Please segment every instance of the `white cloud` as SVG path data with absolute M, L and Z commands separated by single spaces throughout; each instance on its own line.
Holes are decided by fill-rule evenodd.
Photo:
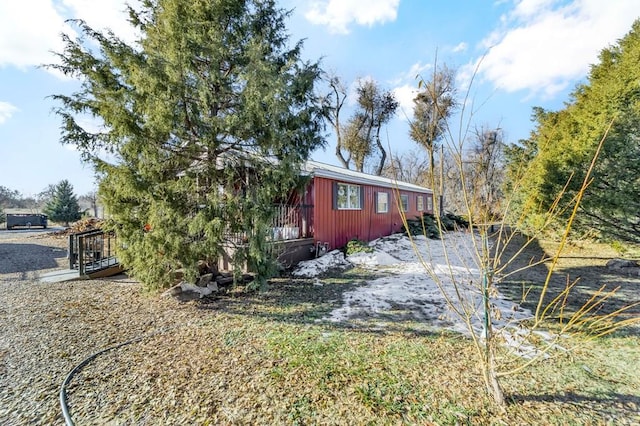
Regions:
M 421 79 L 429 80 L 430 75 L 425 75 L 426 71 L 433 69 L 433 64 L 424 64 L 420 61 L 411 66 L 408 71 L 401 73 L 398 77 L 391 81 L 391 84 L 395 86 L 392 91 L 396 99 L 399 103 L 399 109 L 397 113 L 398 118 L 403 120 L 407 117 L 411 117 L 413 113 L 414 104 L 413 100 L 418 92 L 418 86 Z
M 516 5 L 516 6 L 512 13 L 513 16 L 521 18 L 526 19 L 536 16 L 541 10 L 552 8 L 556 0 L 520 0 Z
M 404 84 L 404 85 L 400 86 L 393 89 L 393 93 L 396 99 L 399 103 L 399 108 L 398 115 L 400 119 L 413 116 L 413 112 L 414 104 L 413 100 L 418 92 L 417 85 Z
M 395 21 L 400 0 L 371 0 L 367 1 L 357 0 L 316 0 L 312 2 L 309 11 L 304 15 L 308 20 L 314 24 L 327 26 L 332 33 L 349 34 L 349 25 L 353 23 L 370 27 L 378 23 L 382 24 L 391 21 Z
M 62 0 L 64 5 L 69 9 L 71 15 L 86 21 L 88 25 L 95 29 L 101 30 L 110 29 L 119 37 L 128 43 L 132 43 L 139 37 L 129 23 L 126 4 L 130 4 L 134 9 L 138 9 L 139 1 L 111 0 L 103 0 L 99 1 L 91 0 Z
M 0 124 L 2 124 L 9 119 L 10 119 L 13 114 L 14 113 L 18 111 L 18 108 L 11 104 L 7 102 L 0 101 Z
M 82 19 L 95 29 L 102 30 L 109 27 L 119 36 L 129 42 L 135 40 L 134 30 L 128 24 L 125 9 L 125 0 L 102 0 L 98 2 L 91 0 L 32 0 L 28 1 L 0 1 L 0 67 L 13 66 L 22 69 L 54 62 L 55 58 L 51 52 L 61 52 L 64 47 L 60 36 L 63 31 L 71 36 L 76 35 L 72 28 L 65 23 L 65 19 L 74 18 Z M 59 78 L 61 73 L 53 72 Z M 134 0 L 133 5 L 137 4 Z
M 485 38 L 483 45 L 489 49 L 480 66 L 480 76 L 509 92 L 525 90 L 533 94 L 551 97 L 586 75 L 589 65 L 597 62 L 599 52 L 604 48 L 613 44 L 630 30 L 633 21 L 640 16 L 640 4 L 635 0 L 614 0 L 607 2 L 599 0 L 576 0 L 568 4 L 554 0 L 520 0 L 511 12 L 502 17 L 502 27 Z M 478 65 L 479 60 L 462 71 L 468 74 Z
M 400 73 L 394 78 L 389 81 L 390 84 L 396 86 L 402 85 L 409 82 L 413 82 L 417 85 L 421 78 L 425 78 L 424 73 L 426 71 L 433 68 L 433 64 L 424 64 L 420 61 L 411 66 L 409 70 L 405 72 Z
M 420 62 L 416 62 L 418 63 L 413 64 L 409 71 L 406 73 L 405 78 L 411 80 L 419 80 L 420 78 L 424 78 L 423 73 L 425 71 L 433 68 L 433 64 L 423 64 Z
M 23 69 L 51 62 L 53 59 L 50 50 L 60 51 L 62 47 L 60 33 L 68 28 L 50 0 L 33 0 L 28 2 L 18 1 L 0 1 L 0 67 L 13 66 Z
M 467 50 L 468 46 L 468 44 L 464 42 L 460 42 L 458 45 L 454 46 L 454 47 L 452 50 L 454 53 L 463 52 Z

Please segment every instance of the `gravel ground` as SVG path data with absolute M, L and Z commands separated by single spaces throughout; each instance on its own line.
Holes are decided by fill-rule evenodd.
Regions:
M 86 357 L 100 350 L 171 325 L 186 322 L 194 306 L 156 297 L 145 297 L 138 283 L 123 276 L 107 280 L 96 280 L 61 283 L 42 283 L 38 281 L 39 274 L 65 266 L 66 259 L 66 239 L 50 236 L 40 231 L 0 231 L 0 425 L 41 425 L 64 424 L 58 397 L 61 384 L 69 371 Z M 74 418 L 92 418 L 93 402 L 89 400 L 84 406 L 81 400 L 71 407 Z
M 574 377 L 568 374 L 541 380 L 549 386 L 537 389 L 517 385 L 524 401 L 511 407 L 505 420 L 489 409 L 479 380 L 473 375 L 459 375 L 473 362 L 463 343 L 415 336 L 421 349 L 439 354 L 436 359 L 422 354 L 430 368 L 404 370 L 405 362 L 388 356 L 387 351 L 415 347 L 402 333 L 371 334 L 342 334 L 340 328 L 315 328 L 315 318 L 337 300 L 350 286 L 317 286 L 314 282 L 285 284 L 264 295 L 221 298 L 202 304 L 143 294 L 139 284 L 123 276 L 109 279 L 50 284 L 37 281 L 40 274 L 66 265 L 66 239 L 53 237 L 41 231 L 0 231 L 0 425 L 64 425 L 58 396 L 61 384 L 71 369 L 93 353 L 142 336 L 146 338 L 98 356 L 77 374 L 68 386 L 69 406 L 76 425 L 351 424 L 398 424 L 403 422 L 394 412 L 373 410 L 361 393 L 368 381 L 386 384 L 394 399 L 398 396 L 410 410 L 425 410 L 428 415 L 468 410 L 476 416 L 459 418 L 477 424 L 640 424 L 637 376 L 624 373 L 631 366 L 639 365 L 636 340 L 615 339 L 621 360 L 606 360 L 611 381 L 584 382 L 582 367 Z M 345 350 L 325 363 L 326 344 L 346 344 Z M 351 364 L 364 355 L 377 357 L 373 364 Z M 458 417 L 437 417 L 432 423 L 458 423 Z M 416 390 L 419 397 L 406 399 L 405 387 Z M 587 397 L 576 389 L 589 382 Z M 430 387 L 442 381 L 453 385 Z M 430 405 L 423 405 L 420 398 L 427 398 Z

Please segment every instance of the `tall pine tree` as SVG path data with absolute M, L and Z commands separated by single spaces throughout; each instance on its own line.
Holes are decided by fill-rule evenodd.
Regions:
M 530 138 L 520 147 L 509 150 L 508 176 L 512 179 L 527 170 L 516 198 L 518 208 L 515 216 L 534 223 L 524 223 L 534 228 L 548 219 L 547 211 L 555 205 L 557 196 L 563 193 L 556 211 L 565 213 L 559 217 L 565 220 L 575 196 L 580 187 L 593 156 L 610 123 L 612 123 L 583 199 L 576 220 L 577 227 L 590 232 L 597 230 L 601 237 L 640 243 L 640 104 L 640 19 L 634 23 L 630 32 L 615 45 L 603 50 L 597 64 L 593 65 L 585 83 L 577 86 L 565 108 L 557 112 L 534 109 L 536 126 Z
M 71 95 L 54 96 L 62 105 L 57 111 L 63 120 L 62 133 L 64 142 L 76 145 L 87 159 L 94 162 L 103 177 L 99 190 L 124 248 L 117 254 L 124 265 L 151 289 L 170 284 L 173 270 L 182 269 L 187 279 L 196 279 L 198 260 L 214 261 L 228 248 L 235 245 L 234 263 L 238 267 L 246 263 L 256 272 L 260 284 L 275 270 L 266 239 L 270 231 L 273 199 L 289 192 L 298 180 L 300 165 L 316 147 L 323 145 L 321 111 L 312 93 L 320 71 L 317 64 L 301 62 L 301 42 L 290 46 L 285 24 L 288 13 L 276 7 L 274 0 L 144 0 L 140 11 L 130 10 L 131 21 L 142 35 L 137 45 L 129 46 L 111 34 L 94 31 L 81 21 L 77 22 L 85 38 L 75 40 L 65 37 L 65 47 L 58 70 L 82 80 L 82 90 Z M 96 133 L 82 126 L 77 115 L 88 114 L 102 120 L 104 131 Z M 113 153 L 118 161 L 106 163 L 97 155 L 102 149 Z
M 77 198 L 73 191 L 73 187 L 67 180 L 63 180 L 56 185 L 55 185 L 51 199 L 47 203 L 44 209 L 45 213 L 51 221 L 64 223 L 64 226 L 69 226 L 69 223 L 80 219 L 81 214 Z

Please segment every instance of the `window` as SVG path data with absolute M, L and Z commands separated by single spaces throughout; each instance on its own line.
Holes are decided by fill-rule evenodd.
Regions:
M 429 212 L 433 212 L 433 201 L 432 197 L 428 196 L 427 199 L 427 209 Z
M 340 183 L 335 184 L 335 205 L 338 210 L 360 210 L 362 207 L 362 192 L 360 186 Z
M 405 194 L 401 194 L 400 196 L 401 198 L 401 202 L 402 210 L 403 212 L 407 212 L 409 209 L 409 196 Z
M 416 207 L 418 211 L 424 211 L 424 197 L 420 195 L 418 196 L 417 197 L 417 204 L 416 202 L 417 207 Z
M 388 193 L 384 192 L 377 192 L 376 208 L 376 212 L 379 213 L 387 213 L 388 211 Z

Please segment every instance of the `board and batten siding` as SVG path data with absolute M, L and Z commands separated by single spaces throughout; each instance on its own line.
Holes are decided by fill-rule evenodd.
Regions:
M 428 206 L 433 206 L 433 202 L 428 202 L 427 198 L 433 198 L 432 192 L 416 192 L 366 184 L 358 184 L 352 183 L 347 180 L 336 180 L 316 176 L 311 183 L 312 187 L 314 211 L 313 228 L 315 241 L 321 243 L 328 243 L 331 250 L 343 247 L 352 239 L 368 241 L 402 231 L 402 220 L 396 199 L 397 193 L 408 195 L 409 199 L 409 209 L 405 214 L 409 220 L 427 211 Z M 363 204 L 359 210 L 340 210 L 334 207 L 334 187 L 335 183 L 342 183 L 361 186 Z M 376 192 L 387 192 L 389 208 L 387 213 L 376 213 Z M 417 195 L 424 196 L 424 211 L 417 211 Z

